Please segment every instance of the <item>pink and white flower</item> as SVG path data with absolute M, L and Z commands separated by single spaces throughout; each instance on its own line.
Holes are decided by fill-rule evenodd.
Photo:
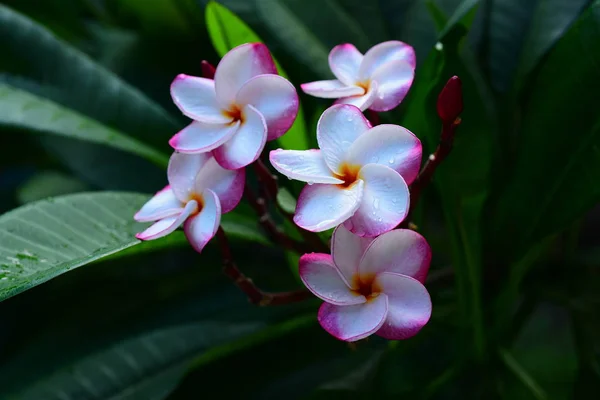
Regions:
M 239 169 L 255 161 L 259 156 L 267 141 L 273 140 L 284 134 L 292 126 L 298 111 L 298 98 L 294 86 L 284 78 L 278 75 L 276 67 L 266 45 L 259 43 L 249 43 L 237 47 L 228 52 L 217 66 L 214 80 L 181 74 L 176 77 L 171 86 L 171 94 L 174 102 L 183 114 L 194 120 L 191 124 L 175 135 L 169 142 L 174 149 L 182 153 L 202 153 L 211 151 L 219 164 L 226 169 Z
M 230 211 L 236 207 L 243 194 L 245 175 L 245 170 L 228 170 L 221 167 L 210 153 L 204 154 L 190 154 L 174 153 L 170 159 L 167 173 L 169 185 L 160 191 L 153 197 L 135 214 L 134 219 L 140 222 L 158 221 L 144 231 L 135 236 L 141 240 L 150 240 L 159 238 L 170 234 L 183 224 L 186 237 L 196 251 L 201 252 L 204 247 L 215 234 L 220 224 L 221 215 Z
M 324 301 L 318 312 L 318 320 L 323 328 L 338 339 L 346 341 L 356 341 L 373 334 L 392 340 L 406 339 L 417 334 L 430 319 L 432 308 L 431 299 L 423 283 L 427 274 L 431 258 L 430 248 L 425 239 L 414 231 L 401 229 L 388 232 L 373 240 L 356 236 L 340 225 L 334 232 L 332 239 L 332 255 L 311 253 L 302 256 L 299 263 L 300 277 L 309 290 Z
M 364 55 L 358 51 L 354 45 L 348 43 L 339 45 L 333 48 L 329 55 L 329 66 L 337 79 L 312 82 L 301 85 L 302 90 L 307 94 L 323 98 L 336 98 L 336 104 L 342 103 L 355 105 L 362 110 L 370 109 L 378 112 L 391 110 L 400 104 L 408 92 L 413 81 L 416 62 L 415 52 L 411 46 L 399 41 L 388 41 L 379 44 L 368 50 Z
M 318 122 L 317 139 L 320 150 L 295 151 L 291 150 L 275 150 L 270 153 L 270 160 L 275 169 L 290 178 L 310 183 L 302 191 L 298 200 L 294 220 L 300 227 L 312 231 L 323 231 L 344 223 L 347 229 L 360 236 L 374 237 L 395 228 L 406 216 L 409 208 L 409 191 L 407 185 L 413 182 L 420 168 L 422 150 L 420 140 L 407 129 L 397 125 L 384 124 L 372 127 L 359 109 L 351 105 L 335 105 L 325 111 Z

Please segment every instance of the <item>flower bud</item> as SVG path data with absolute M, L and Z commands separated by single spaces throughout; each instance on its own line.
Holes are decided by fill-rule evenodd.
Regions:
M 214 66 L 212 64 L 205 60 L 204 59 L 201 63 L 202 77 L 209 79 L 214 79 L 215 72 L 216 70 Z
M 450 124 L 455 122 L 463 110 L 463 105 L 461 83 L 459 77 L 453 76 L 448 81 L 438 96 L 437 107 L 437 111 L 439 116 L 444 123 Z

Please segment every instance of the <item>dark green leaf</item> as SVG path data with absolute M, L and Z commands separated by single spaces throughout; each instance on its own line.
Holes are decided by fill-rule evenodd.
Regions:
M 540 73 L 531 84 L 532 94 L 524 106 L 518 157 L 512 178 L 499 198 L 493 213 L 492 237 L 498 252 L 509 260 L 520 257 L 532 243 L 567 226 L 600 200 L 600 187 L 597 183 L 600 179 L 600 120 L 595 100 L 600 90 L 600 57 L 600 2 L 596 1 L 592 6 L 556 45 L 541 68 Z
M 97 143 L 112 147 L 135 154 L 166 168 L 168 160 L 167 156 L 144 144 L 77 112 L 50 101 L 5 84 L 0 84 L 0 126 L 22 129 L 43 134 L 59 135 Z
M 44 199 L 50 197 L 54 197 L 79 192 L 88 191 L 89 187 L 82 182 L 71 176 L 54 171 L 44 171 L 35 175 L 18 188 L 17 195 L 18 201 L 22 204 L 28 203 Z

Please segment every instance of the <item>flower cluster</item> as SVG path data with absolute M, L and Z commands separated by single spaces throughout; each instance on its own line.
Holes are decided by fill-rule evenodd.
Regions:
M 316 132 L 319 149 L 302 151 L 278 149 L 270 152 L 269 158 L 273 167 L 287 177 L 308 183 L 299 195 L 293 221 L 303 230 L 319 232 L 335 228 L 331 238 L 331 254 L 309 253 L 300 257 L 299 272 L 303 283 L 315 295 L 325 301 L 319 310 L 318 320 L 325 330 L 339 339 L 347 341 L 359 340 L 374 333 L 388 339 L 403 339 L 413 336 L 427 323 L 431 314 L 431 298 L 423 285 L 431 258 L 429 246 L 422 236 L 408 229 L 396 229 L 408 215 L 410 208 L 410 186 L 419 173 L 422 155 L 421 143 L 415 135 L 401 126 L 389 124 L 372 126 L 362 111 L 369 109 L 373 112 L 386 111 L 396 107 L 406 95 L 414 78 L 415 56 L 413 48 L 397 40 L 376 45 L 363 55 L 350 43 L 332 48 L 329 58 L 331 70 L 337 79 L 302 84 L 303 91 L 314 96 L 338 99 L 320 117 Z M 258 160 L 267 142 L 276 139 L 287 132 L 296 118 L 299 102 L 294 86 L 278 74 L 269 50 L 262 44 L 254 43 L 238 46 L 225 55 L 214 71 L 214 81 L 208 64 L 204 64 L 205 77 L 178 75 L 171 86 L 171 95 L 176 106 L 193 121 L 169 141 L 175 152 L 170 159 L 167 174 L 169 184 L 146 203 L 135 216 L 137 221 L 155 223 L 136 236 L 143 241 L 166 236 L 183 224 L 185 235 L 199 253 L 219 229 L 221 214 L 233 210 L 243 197 L 245 181 L 245 167 Z

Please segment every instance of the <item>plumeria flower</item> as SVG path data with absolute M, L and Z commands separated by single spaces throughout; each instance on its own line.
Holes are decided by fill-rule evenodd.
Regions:
M 329 66 L 337 79 L 312 82 L 301 85 L 302 90 L 307 94 L 323 98 L 337 98 L 336 103 L 352 104 L 363 110 L 370 109 L 378 112 L 392 110 L 404 99 L 413 81 L 416 62 L 415 52 L 411 46 L 399 41 L 388 41 L 379 44 L 368 50 L 364 56 L 351 44 L 342 44 L 333 48 L 329 55 Z
M 385 124 L 372 127 L 359 109 L 351 105 L 335 105 L 325 111 L 318 122 L 317 139 L 320 150 L 295 151 L 278 149 L 270 153 L 270 160 L 275 169 L 288 177 L 310 183 L 302 191 L 298 200 L 294 220 L 300 227 L 312 231 L 323 231 L 344 223 L 347 229 L 360 236 L 373 237 L 393 229 L 406 217 L 409 206 L 409 194 L 408 185 L 415 179 L 420 167 L 422 150 L 420 141 L 408 130 L 400 126 Z
M 201 252 L 204 247 L 215 234 L 220 223 L 221 215 L 230 211 L 235 208 L 241 199 L 244 187 L 245 173 L 244 169 L 232 171 L 222 168 L 210 153 L 202 154 L 191 154 L 174 153 L 170 159 L 167 172 L 169 184 L 146 203 L 133 218 L 140 222 L 158 221 L 144 231 L 135 236 L 141 240 L 150 240 L 159 238 L 169 234 L 183 224 L 186 237 L 196 251 Z
M 428 321 L 431 315 L 432 307 L 430 297 L 423 283 L 426 277 L 431 257 L 430 248 L 425 239 L 414 231 L 401 229 L 388 232 L 373 240 L 356 236 L 340 225 L 334 232 L 332 238 L 332 255 L 311 253 L 302 256 L 299 263 L 300 277 L 309 290 L 324 301 L 318 312 L 318 321 L 325 330 L 340 340 L 353 341 L 362 339 L 374 333 L 387 339 L 394 340 L 404 339 L 414 336 Z
M 194 121 L 171 139 L 169 143 L 176 150 L 182 153 L 202 153 L 212 151 L 214 157 L 221 166 L 228 169 L 239 169 L 255 161 L 259 156 L 267 140 L 273 140 L 284 134 L 292 125 L 296 117 L 298 109 L 298 98 L 294 86 L 284 78 L 278 75 L 276 67 L 266 45 L 258 43 L 251 43 L 236 47 L 226 54 L 216 68 L 214 80 L 181 74 L 176 77 L 171 86 L 171 95 L 178 108 Z

